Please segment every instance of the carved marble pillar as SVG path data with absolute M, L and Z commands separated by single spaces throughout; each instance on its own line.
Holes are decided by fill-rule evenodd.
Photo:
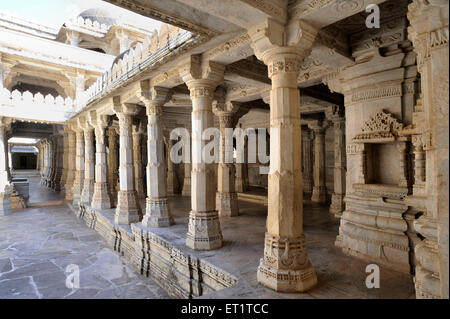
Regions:
M 50 139 L 49 150 L 49 172 L 47 178 L 47 187 L 52 188 L 53 188 L 54 178 L 55 173 L 56 169 L 55 161 L 56 156 L 55 152 L 56 148 L 56 142 L 54 134 Z
M 68 127 L 67 132 L 67 140 L 68 144 L 67 151 L 67 168 L 65 188 L 65 196 L 66 200 L 73 201 L 73 192 L 72 190 L 75 176 L 76 164 L 76 136 L 75 132 L 72 127 Z
M 305 236 L 303 232 L 303 187 L 302 182 L 300 98 L 297 82 L 301 62 L 310 53 L 317 31 L 305 24 L 293 21 L 295 28 L 302 27 L 298 37 L 288 37 L 288 29 L 272 20 L 268 19 L 252 27 L 249 31 L 252 46 L 258 59 L 262 60 L 268 67 L 268 71 L 272 84 L 270 95 L 270 168 L 268 179 L 268 213 L 266 225 L 264 256 L 260 261 L 257 274 L 258 282 L 277 291 L 290 292 L 305 291 L 316 285 L 317 277 L 307 255 Z
M 108 163 L 108 184 L 111 202 L 114 207 L 117 203 L 117 188 L 118 172 L 117 161 L 118 163 L 117 156 L 117 149 L 118 145 L 117 140 L 116 128 L 111 128 L 111 127 L 107 129 L 108 141 L 108 149 L 109 149 L 107 161 Z
M 191 183 L 191 205 L 192 209 L 189 215 L 188 231 L 186 241 L 186 245 L 191 248 L 197 250 L 211 250 L 220 248 L 223 244 L 223 239 L 218 214 L 215 203 L 215 178 L 214 163 L 207 163 L 202 157 L 202 150 L 205 142 L 202 138 L 202 133 L 208 128 L 214 127 L 212 108 L 213 93 L 217 85 L 223 80 L 224 66 L 213 62 L 208 62 L 202 68 L 200 64 L 199 57 L 191 57 L 191 61 L 181 69 L 181 74 L 183 79 L 190 91 L 190 95 L 192 103 L 192 160 Z
M 11 119 L 2 117 L 0 117 L 0 216 L 8 215 L 11 213 L 10 196 L 12 189 L 8 178 L 7 165 L 7 147 L 6 128 L 11 124 Z
M 170 157 L 170 153 L 173 145 L 174 145 L 175 141 L 169 139 L 168 143 L 166 144 L 168 145 L 167 150 L 168 148 L 167 155 L 168 153 L 167 160 L 167 189 L 168 195 L 173 195 L 177 193 L 178 187 L 178 181 L 177 179 L 174 165 Z
M 243 163 L 236 163 L 235 165 L 236 173 L 235 186 L 236 192 L 242 193 L 245 191 L 244 178 L 245 180 L 244 174 L 245 164 Z
M 335 217 L 340 218 L 344 210 L 345 204 L 344 205 L 345 187 L 346 170 L 345 165 L 346 161 L 345 134 L 345 117 L 334 116 L 332 119 L 334 126 L 334 160 L 335 158 L 334 167 L 334 188 L 331 200 L 330 211 Z
M 133 131 L 132 135 L 133 141 L 133 150 L 134 172 L 134 178 L 135 188 L 137 196 L 138 206 L 140 205 L 140 201 L 145 199 L 146 197 L 144 190 L 143 178 L 142 161 L 142 150 L 141 146 L 143 133 L 144 133 L 144 129 L 142 123 L 133 125 Z
M 13 170 L 12 154 L 11 151 L 12 145 L 8 143 L 7 146 L 7 150 L 8 154 L 7 159 L 7 166 L 8 178 L 11 182 L 12 178 L 12 174 L 11 174 Z M 7 140 L 9 140 L 10 136 L 7 135 Z
M 327 200 L 326 175 L 325 168 L 325 129 L 320 126 L 313 126 L 311 127 L 314 132 L 314 185 L 311 200 L 318 203 L 325 203 Z
M 148 124 L 147 125 L 147 157 L 148 161 L 147 166 L 147 189 L 146 212 L 142 222 L 143 225 L 153 227 L 166 227 L 172 225 L 173 221 L 168 204 L 166 178 L 166 160 L 164 154 L 163 129 L 162 116 L 162 107 L 167 102 L 169 93 L 168 89 L 158 87 L 154 87 L 148 91 L 146 90 L 142 92 L 144 102 L 147 109 Z
M 86 205 L 90 205 L 92 201 L 92 197 L 94 192 L 95 176 L 95 163 L 94 140 L 94 126 L 93 128 L 87 119 L 83 124 L 85 149 L 84 156 L 84 180 L 83 187 L 81 195 L 81 203 Z
M 184 175 L 183 184 L 182 195 L 185 196 L 191 196 L 191 163 L 184 163 Z
M 72 190 L 73 203 L 75 205 L 79 203 L 81 199 L 81 195 L 83 187 L 84 179 L 85 162 L 84 158 L 85 154 L 84 132 L 81 126 L 81 122 L 84 120 L 78 119 L 77 125 L 74 129 L 76 134 L 76 152 L 74 180 Z
M 408 30 L 408 36 L 413 43 L 417 58 L 418 70 L 421 74 L 421 89 L 423 96 L 423 105 L 424 119 L 421 132 L 423 137 L 426 162 L 425 166 L 426 174 L 426 204 L 425 214 L 415 221 L 414 225 L 420 234 L 425 238 L 423 242 L 417 245 L 415 250 L 416 254 L 415 283 L 417 298 L 449 298 L 449 176 L 448 172 L 449 164 L 449 55 L 449 2 L 441 0 L 434 1 L 428 0 L 424 1 L 413 0 L 408 7 L 408 19 L 410 23 Z
M 139 222 L 140 218 L 136 198 L 136 192 L 134 188 L 133 163 L 132 134 L 132 122 L 133 116 L 137 114 L 140 106 L 132 104 L 120 103 L 119 99 L 114 97 L 114 109 L 119 119 L 120 140 L 119 157 L 120 164 L 119 175 L 120 189 L 118 193 L 118 200 L 115 215 L 115 223 L 120 224 L 129 224 Z
M 62 156 L 62 165 L 61 170 L 62 172 L 60 182 L 60 189 L 61 193 L 65 196 L 66 191 L 65 187 L 69 170 L 68 163 L 68 158 L 69 154 L 68 149 L 68 127 L 66 126 L 62 135 L 63 137 L 62 139 L 63 141 L 61 158 Z
M 233 160 L 233 150 L 232 145 L 226 145 L 226 129 L 233 130 L 233 116 L 239 107 L 237 103 L 229 102 L 225 103 L 216 101 L 213 106 L 214 112 L 219 118 L 220 134 L 220 154 L 218 168 L 218 189 L 216 195 L 216 208 L 219 213 L 219 216 L 226 216 L 231 217 L 240 215 L 239 214 L 237 194 L 235 191 L 235 174 Z
M 302 146 L 303 150 L 302 155 L 303 155 L 302 159 L 303 165 L 303 192 L 309 199 L 312 194 L 313 186 L 313 173 L 312 156 L 311 133 L 308 128 L 302 129 Z
M 108 119 L 107 115 L 93 115 L 91 112 L 90 117 L 90 123 L 95 129 L 96 152 L 95 155 L 95 179 L 94 190 L 92 198 L 91 207 L 98 210 L 108 209 L 111 208 L 111 202 L 109 194 L 107 175 L 106 147 L 105 142 L 105 130 L 108 124 Z
M 63 132 L 58 132 L 58 133 L 55 137 L 55 160 L 54 158 L 55 171 L 53 179 L 53 190 L 58 191 L 58 193 L 61 189 L 61 182 L 63 167 L 63 150 L 64 145 L 63 138 Z

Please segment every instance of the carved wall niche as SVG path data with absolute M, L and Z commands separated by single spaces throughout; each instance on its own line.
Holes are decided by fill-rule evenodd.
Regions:
M 403 124 L 398 121 L 393 115 L 384 111 L 380 111 L 370 117 L 363 125 L 360 133 L 353 138 L 353 142 L 360 145 L 360 159 L 361 175 L 359 179 L 360 183 L 353 185 L 356 190 L 367 195 L 379 195 L 386 198 L 403 199 L 409 192 L 410 184 L 408 170 L 407 152 L 409 145 L 409 137 L 405 136 L 400 136 L 399 133 L 403 128 Z

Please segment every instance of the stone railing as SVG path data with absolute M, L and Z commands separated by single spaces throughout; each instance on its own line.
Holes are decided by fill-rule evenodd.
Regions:
M 66 68 L 74 68 L 82 70 L 95 72 L 101 74 L 111 65 L 115 58 L 114 56 L 81 48 L 58 42 L 11 30 L 0 28 L 0 53 L 8 54 L 29 59 L 60 65 Z
M 191 32 L 176 28 L 169 32 L 158 35 L 156 34 L 151 38 L 147 38 L 142 44 L 138 43 L 137 45 L 125 52 L 122 58 L 115 62 L 110 69 L 105 72 L 101 77 L 84 92 L 84 100 L 89 104 L 103 95 L 110 92 L 119 86 L 124 84 L 127 79 L 133 77 L 139 73 L 160 63 L 173 52 L 179 48 L 189 43 L 198 37 Z
M 103 35 L 107 33 L 111 27 L 111 26 L 101 23 L 97 21 L 93 21 L 90 19 L 84 19 L 84 18 L 80 16 L 69 19 L 66 23 L 65 23 L 68 28 L 78 27 L 79 28 L 86 29 L 93 32 L 103 34 Z
M 54 40 L 57 33 L 57 29 L 47 26 L 43 25 L 37 22 L 24 19 L 16 16 L 4 11 L 0 11 L 0 27 L 2 27 L 13 30 L 27 33 Z
M 45 122 L 64 122 L 75 114 L 80 107 L 76 105 L 83 105 L 73 100 L 69 97 L 65 99 L 60 96 L 54 97 L 49 94 L 44 97 L 41 93 L 37 93 L 34 95 L 28 91 L 22 93 L 17 90 L 12 91 L 12 92 L 4 88 L 0 88 L 0 116 L 9 117 L 28 121 Z

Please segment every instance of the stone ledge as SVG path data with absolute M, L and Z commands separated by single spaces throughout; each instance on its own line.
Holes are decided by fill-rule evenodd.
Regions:
M 145 227 L 140 223 L 128 225 L 120 225 L 114 224 L 114 209 L 97 211 L 88 206 L 80 205 L 78 207 L 68 204 L 69 208 L 73 211 L 76 216 L 83 219 L 87 226 L 97 231 L 112 249 L 118 252 L 130 262 L 133 268 L 141 274 L 151 278 L 163 288 L 172 296 L 178 298 L 191 298 L 205 295 L 234 286 L 238 283 L 238 279 L 226 271 L 221 269 L 206 259 L 211 256 L 211 252 L 197 252 L 185 247 L 185 238 L 177 233 L 177 230 L 185 234 L 185 225 L 177 225 L 170 227 L 175 229 Z

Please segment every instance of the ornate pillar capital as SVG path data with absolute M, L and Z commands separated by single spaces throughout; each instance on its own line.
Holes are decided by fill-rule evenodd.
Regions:
M 215 62 L 209 61 L 202 63 L 200 56 L 191 56 L 188 62 L 180 67 L 180 76 L 186 84 L 191 92 L 191 98 L 204 97 L 208 97 L 213 98 L 213 92 L 216 86 L 222 82 L 224 77 L 225 66 Z
M 248 33 L 251 39 L 251 45 L 257 57 L 270 67 L 271 62 L 277 62 L 280 60 L 279 55 L 286 55 L 297 56 L 300 61 L 309 55 L 312 49 L 318 30 L 307 23 L 298 19 L 294 19 L 286 26 L 272 19 L 268 18 L 248 29 Z
M 140 85 L 140 89 L 137 94 L 139 99 L 145 104 L 147 108 L 150 106 L 162 106 L 167 103 L 171 96 L 171 92 L 169 88 L 155 86 L 151 87 L 149 85 L 149 81 L 141 81 Z

